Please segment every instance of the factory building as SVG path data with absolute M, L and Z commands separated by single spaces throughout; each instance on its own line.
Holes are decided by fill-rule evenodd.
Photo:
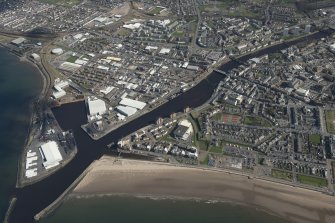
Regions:
M 13 40 L 12 39 L 11 44 L 12 44 L 16 46 L 20 46 L 21 45 L 27 41 L 25 38 L 21 37 L 18 38 Z
M 139 110 L 142 110 L 146 105 L 146 103 L 139 101 L 127 98 L 123 98 L 120 102 L 119 104 L 121 105 L 130 107 L 135 108 Z
M 67 87 L 69 86 L 69 82 L 67 81 L 63 81 L 62 79 L 62 82 L 59 78 L 55 80 L 54 90 L 52 94 L 52 96 L 54 99 L 58 99 L 66 95 L 66 92 L 62 89 Z
M 104 101 L 95 97 L 88 97 L 87 101 L 88 111 L 88 112 L 90 116 L 101 115 L 107 112 L 107 110 L 106 105 Z
M 120 105 L 116 107 L 116 110 L 123 115 L 127 117 L 128 117 L 136 113 L 137 111 L 138 110 L 132 107 L 124 106 Z
M 40 152 L 42 157 L 43 163 L 43 167 L 44 165 L 45 169 L 49 169 L 56 166 L 60 164 L 60 163 L 63 159 L 58 147 L 57 143 L 54 141 L 50 141 L 42 145 L 41 146 L 39 149 Z

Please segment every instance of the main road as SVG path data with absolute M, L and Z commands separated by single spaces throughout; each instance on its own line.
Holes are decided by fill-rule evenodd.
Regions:
M 9 217 L 9 222 L 22 223 L 34 222 L 34 216 L 58 198 L 94 160 L 99 159 L 102 155 L 111 153 L 107 149 L 107 145 L 112 142 L 116 142 L 123 137 L 145 126 L 154 122 L 160 117 L 166 117 L 173 113 L 180 111 L 187 107 L 195 108 L 205 103 L 211 97 L 219 82 L 226 76 L 217 72 L 213 72 L 205 79 L 192 88 L 157 108 L 130 122 L 118 128 L 107 135 L 96 141 L 93 140 L 79 127 L 87 121 L 84 102 L 69 104 L 53 109 L 56 118 L 63 130 L 72 129 L 77 142 L 78 152 L 75 158 L 66 166 L 52 175 L 37 183 L 26 187 L 13 190 L 11 196 L 18 198 Z M 239 58 L 242 61 L 246 61 L 251 58 L 278 51 L 303 41 L 317 39 L 327 36 L 329 34 L 324 32 L 320 32 L 309 36 L 307 39 L 303 38 L 273 46 Z M 235 61 L 229 61 L 221 66 L 220 70 L 227 72 L 232 69 L 238 67 L 239 63 Z

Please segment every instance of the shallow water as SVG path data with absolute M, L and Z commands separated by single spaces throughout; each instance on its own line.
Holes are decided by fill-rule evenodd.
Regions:
M 158 223 L 201 223 L 205 222 L 218 223 L 286 223 L 287 221 L 259 210 L 245 206 L 228 203 L 223 203 L 219 202 L 215 203 L 202 201 L 182 200 L 170 200 L 172 199 L 160 200 L 145 198 L 112 196 L 110 197 L 72 198 L 68 200 L 52 215 L 41 221 L 43 223 L 75 222 L 88 223 L 92 222 L 99 223 L 111 222 L 124 223 L 137 222 Z

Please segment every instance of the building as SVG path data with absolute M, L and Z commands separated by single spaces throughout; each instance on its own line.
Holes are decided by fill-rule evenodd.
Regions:
M 295 35 L 299 35 L 300 31 L 300 27 L 299 26 L 295 26 L 293 30 L 293 34 Z
M 309 90 L 304 89 L 302 88 L 298 88 L 296 91 L 297 94 L 301 96 L 307 97 L 309 94 Z
M 120 102 L 119 104 L 125 106 L 135 108 L 139 110 L 142 110 L 146 105 L 146 103 L 139 101 L 131 99 L 124 97 Z
M 330 51 L 335 54 L 335 44 L 333 44 L 329 46 Z
M 305 33 L 310 33 L 311 31 L 311 25 L 310 24 L 306 24 L 305 29 Z
M 116 107 L 116 110 L 123 115 L 127 117 L 131 116 L 137 112 L 137 109 L 136 109 L 132 107 L 124 106 L 120 105 Z
M 175 137 L 177 139 L 186 140 L 184 141 L 188 140 L 193 132 L 193 128 L 191 123 L 187 120 L 182 120 L 178 125 L 176 129 L 173 132 L 173 137 Z
M 52 54 L 59 55 L 63 54 L 63 50 L 60 48 L 54 48 L 56 49 L 52 49 L 51 52 Z
M 58 99 L 66 95 L 66 92 L 62 89 L 67 87 L 69 86 L 69 82 L 67 81 L 62 80 L 62 82 L 58 77 L 55 81 L 54 90 L 52 94 L 52 96 L 54 99 Z
M 32 58 L 36 61 L 40 61 L 40 56 L 38 54 L 34 53 L 32 55 L 31 53 L 31 58 Z
M 289 32 L 289 28 L 287 27 L 285 27 L 283 32 L 283 36 L 288 36 Z
M 106 105 L 104 101 L 95 97 L 88 97 L 87 101 L 88 111 L 89 115 L 92 116 L 97 115 L 101 115 L 107 112 L 107 110 Z
M 21 37 L 18 38 L 13 40 L 12 39 L 11 44 L 12 44 L 16 46 L 20 46 L 21 45 L 27 41 L 25 38 Z
M 54 141 L 50 141 L 40 146 L 39 150 L 42 157 L 43 163 L 43 167 L 44 165 L 45 169 L 49 169 L 56 166 L 60 164 L 60 163 L 63 159 L 58 147 L 57 143 Z

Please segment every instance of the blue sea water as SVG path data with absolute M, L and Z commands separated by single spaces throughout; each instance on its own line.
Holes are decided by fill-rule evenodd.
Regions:
M 27 136 L 32 111 L 31 108 L 33 101 L 40 93 L 42 86 L 42 80 L 36 68 L 30 64 L 25 62 L 21 62 L 18 57 L 11 54 L 5 49 L 0 47 L 0 180 L 0 220 L 2 220 L 4 216 L 8 206 L 9 199 L 12 194 L 16 184 L 17 168 L 17 162 L 24 145 L 25 140 Z

